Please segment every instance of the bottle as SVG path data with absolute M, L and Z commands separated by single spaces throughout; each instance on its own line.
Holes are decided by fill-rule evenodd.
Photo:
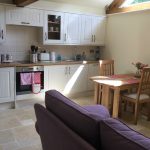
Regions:
M 86 60 L 86 56 L 84 51 L 82 54 L 82 60 Z
M 51 61 L 56 61 L 56 53 L 55 52 L 51 52 Z

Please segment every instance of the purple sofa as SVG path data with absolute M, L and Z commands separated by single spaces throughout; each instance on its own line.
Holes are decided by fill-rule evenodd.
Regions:
M 95 105 L 82 107 L 73 102 L 58 92 L 54 90 L 49 90 L 51 91 L 46 92 L 45 101 L 46 108 L 39 104 L 35 104 L 35 111 L 37 120 L 36 125 L 36 129 L 40 136 L 42 144 L 43 150 L 114 150 L 112 149 L 119 150 L 150 150 L 150 139 L 145 137 L 139 133 L 131 129 L 123 123 L 116 119 L 111 118 L 107 109 L 103 106 L 99 105 Z

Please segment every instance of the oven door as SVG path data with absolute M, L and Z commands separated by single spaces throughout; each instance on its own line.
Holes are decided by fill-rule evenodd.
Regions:
M 44 89 L 44 71 L 33 70 L 27 71 L 29 70 L 24 71 L 26 70 L 22 71 L 20 70 L 16 72 L 16 95 L 28 94 L 32 93 L 32 84 L 28 85 L 22 85 L 21 82 L 21 73 L 41 73 L 40 79 L 41 81 L 41 89 Z

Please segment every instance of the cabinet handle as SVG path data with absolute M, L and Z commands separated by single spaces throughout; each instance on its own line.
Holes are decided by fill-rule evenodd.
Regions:
M 92 41 L 93 43 L 94 36 L 93 34 L 92 37 Z
M 71 74 L 70 71 L 71 70 L 69 66 L 69 74 Z
M 47 39 L 47 33 L 45 31 L 45 42 Z
M 96 36 L 94 34 L 94 43 L 96 40 Z
M 66 66 L 65 68 L 65 75 L 67 75 L 67 70 L 68 70 Z
M 67 41 L 67 34 L 65 32 L 65 41 Z
M 4 39 L 4 31 L 2 29 L 1 34 L 1 38 Z
M 31 24 L 28 22 L 21 22 L 21 24 Z

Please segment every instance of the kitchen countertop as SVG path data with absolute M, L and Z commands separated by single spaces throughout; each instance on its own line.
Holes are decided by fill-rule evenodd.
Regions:
M 40 63 L 40 61 L 36 63 L 27 62 L 23 61 L 17 61 L 19 62 L 4 63 L 0 63 L 0 67 L 16 67 L 31 66 L 44 66 L 59 65 L 66 65 L 81 64 L 89 64 L 98 63 L 98 61 L 58 61 L 52 62 L 54 61 L 49 61 L 45 62 L 47 61 L 43 62 L 41 61 Z

